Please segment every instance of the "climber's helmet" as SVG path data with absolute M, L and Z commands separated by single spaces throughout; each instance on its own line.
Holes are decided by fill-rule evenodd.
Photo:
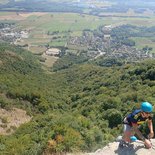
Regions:
M 141 105 L 141 109 L 142 111 L 147 113 L 151 113 L 153 109 L 153 106 L 148 102 L 142 102 Z

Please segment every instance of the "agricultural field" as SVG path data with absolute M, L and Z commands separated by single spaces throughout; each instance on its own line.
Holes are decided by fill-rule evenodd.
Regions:
M 26 27 L 33 27 L 35 28 L 44 30 L 46 32 L 51 31 L 49 32 L 58 31 L 62 32 L 65 31 L 77 31 L 82 30 L 86 28 L 88 28 L 93 29 L 98 27 L 99 25 L 104 24 L 102 20 L 98 17 L 93 16 L 76 14 L 72 13 L 50 13 L 45 15 L 39 16 L 36 15 L 30 16 L 25 20 L 20 22 L 19 25 L 19 26 Z
M 130 38 L 135 41 L 136 45 L 135 46 L 140 49 L 144 48 L 146 46 L 152 47 L 153 48 L 151 52 L 151 53 L 155 53 L 155 37 L 153 38 L 139 37 L 133 37 L 135 38 Z
M 45 53 L 46 49 L 46 48 L 42 46 L 31 46 L 27 48 L 28 50 L 35 54 L 43 54 L 44 51 Z
M 150 27 L 155 25 L 155 15 L 149 12 L 149 11 L 144 14 L 137 14 L 131 10 L 126 13 L 102 13 L 101 16 L 97 16 L 75 13 L 56 13 L 34 12 L 28 13 L 18 12 L 0 12 L 0 21 L 8 22 L 12 21 L 16 23 L 15 29 L 26 30 L 29 32 L 29 37 L 21 40 L 17 43 L 20 45 L 28 45 L 28 49 L 34 53 L 38 54 L 45 52 L 46 46 L 53 47 L 68 47 L 69 50 L 73 50 L 84 49 L 84 50 L 88 48 L 84 47 L 76 47 L 71 45 L 67 46 L 67 41 L 68 41 L 69 37 L 81 36 L 83 31 L 83 30 L 87 29 L 94 30 L 101 26 L 107 25 L 111 25 L 114 27 L 127 24 L 138 26 L 143 26 Z M 135 42 L 137 48 L 143 48 L 144 45 L 147 45 L 153 48 L 152 52 L 155 53 L 155 46 L 153 41 L 149 38 L 132 38 Z M 53 63 L 53 57 L 51 63 L 46 64 L 49 66 Z M 50 61 L 50 59 L 46 59 Z
M 82 35 L 82 31 L 85 29 L 95 29 L 99 26 L 108 23 L 107 19 L 103 19 L 95 16 L 83 15 L 71 13 L 61 13 L 37 14 L 32 14 L 27 13 L 29 14 L 19 14 L 20 17 L 24 17 L 22 18 L 24 19 L 18 22 L 17 27 L 21 29 L 26 29 L 30 30 L 30 33 L 29 38 L 24 40 L 23 44 L 40 45 L 44 45 L 48 43 L 51 46 L 63 46 L 66 44 L 68 36 L 78 36 Z M 54 39 L 51 38 L 56 38 Z
M 54 62 L 59 58 L 54 56 L 49 56 L 45 54 L 44 55 L 43 53 L 42 58 L 45 59 L 45 62 L 42 62 L 42 64 L 48 67 L 49 67 L 53 66 Z

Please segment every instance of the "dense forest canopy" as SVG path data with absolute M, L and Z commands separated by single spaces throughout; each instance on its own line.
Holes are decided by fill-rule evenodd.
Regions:
M 33 117 L 29 123 L 27 123 L 16 129 L 14 134 L 6 136 L 0 136 L 0 141 L 1 145 L 0 150 L 0 154 L 23 154 L 32 155 L 45 153 L 61 152 L 84 151 L 92 151 L 107 144 L 109 141 L 113 141 L 117 135 L 121 132 L 122 128 L 121 123 L 123 117 L 133 109 L 138 107 L 142 101 L 146 101 L 151 102 L 154 106 L 155 98 L 155 60 L 147 60 L 137 63 L 121 65 L 121 66 L 115 64 L 110 67 L 102 67 L 92 63 L 81 64 L 80 62 L 69 67 L 56 72 L 48 72 L 42 69 L 38 57 L 25 50 L 15 46 L 2 43 L 0 45 L 0 107 L 8 110 L 14 107 L 25 109 L 29 115 Z M 143 126 L 142 131 L 145 131 L 145 126 Z

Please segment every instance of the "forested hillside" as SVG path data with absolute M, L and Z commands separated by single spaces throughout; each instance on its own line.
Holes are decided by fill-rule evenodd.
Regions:
M 91 151 L 104 146 L 109 142 L 114 140 L 117 135 L 120 134 L 122 128 L 121 123 L 123 116 L 132 109 L 138 107 L 141 101 L 147 101 L 154 104 L 155 100 L 155 60 L 149 60 L 133 64 L 127 64 L 120 66 L 103 67 L 92 64 L 79 64 L 73 65 L 67 69 L 50 73 L 42 69 L 42 67 L 39 62 L 39 59 L 29 52 L 20 48 L 6 44 L 0 44 L 0 107 L 8 110 L 14 107 L 25 109 L 32 118 L 30 122 L 20 126 L 13 135 L 0 135 L 0 154 L 3 155 L 9 154 L 16 155 L 37 155 L 62 152 L 83 151 Z

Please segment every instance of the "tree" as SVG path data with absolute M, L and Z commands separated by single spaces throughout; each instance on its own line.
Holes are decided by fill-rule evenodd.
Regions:
M 122 120 L 122 116 L 121 112 L 115 109 L 110 109 L 106 111 L 104 117 L 106 119 L 109 121 L 109 127 L 112 128 L 117 127 L 120 123 L 121 125 Z

